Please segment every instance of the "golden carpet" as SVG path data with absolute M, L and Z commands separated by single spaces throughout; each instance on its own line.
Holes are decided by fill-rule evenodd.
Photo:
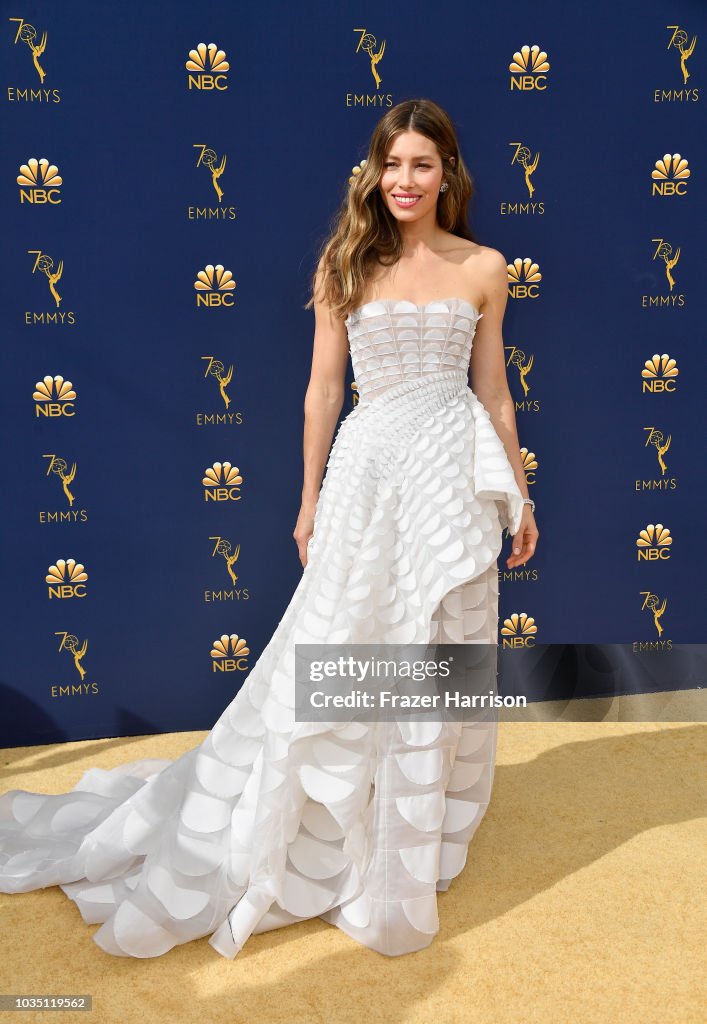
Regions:
M 472 843 L 464 871 L 438 899 L 441 931 L 429 948 L 405 957 L 389 958 L 361 946 L 345 934 L 318 919 L 252 937 L 233 962 L 223 959 L 202 938 L 152 960 L 109 957 L 90 940 L 98 925 L 85 925 L 75 905 L 57 888 L 0 897 L 0 992 L 8 994 L 93 994 L 92 1012 L 27 1011 L 2 1019 L 165 1024 L 186 1021 L 220 1024 L 380 1024 L 632 1024 L 703 1024 L 707 993 L 700 978 L 705 953 L 705 725 L 687 722 L 542 722 L 500 723 L 497 769 L 491 805 Z M 66 792 L 91 765 L 107 768 L 142 757 L 174 758 L 198 744 L 207 733 L 198 732 L 77 742 L 0 751 L 0 791 L 17 788 L 48 792 Z

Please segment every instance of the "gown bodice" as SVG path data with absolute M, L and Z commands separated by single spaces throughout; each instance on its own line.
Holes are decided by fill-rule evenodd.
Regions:
M 471 304 L 458 296 L 419 305 L 407 300 L 377 299 L 360 306 L 345 319 L 353 369 L 359 397 L 376 397 L 395 384 L 446 371 L 457 371 L 467 376 L 473 340 L 478 321 L 483 315 Z

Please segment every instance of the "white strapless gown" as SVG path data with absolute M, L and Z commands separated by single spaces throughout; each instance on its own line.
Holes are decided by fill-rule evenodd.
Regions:
M 68 794 L 48 795 L 13 789 L 0 797 L 0 891 L 11 894 L 59 884 L 89 923 L 103 922 L 92 937 L 110 955 L 157 957 L 176 945 L 205 936 L 220 955 L 234 958 L 250 935 L 318 916 L 374 950 L 393 956 L 427 947 L 439 929 L 436 895 L 464 868 L 468 845 L 487 808 L 492 785 L 496 739 L 496 723 L 294 722 L 294 644 L 299 643 L 496 643 L 498 623 L 497 563 L 504 525 L 516 533 L 524 506 L 504 449 L 482 404 L 467 385 L 469 358 L 479 312 L 460 298 L 419 305 L 394 299 L 368 302 L 346 320 L 359 402 L 340 425 L 332 447 L 316 511 L 308 563 L 284 615 L 241 689 L 200 745 L 173 761 L 144 759 L 109 770 L 93 767 Z

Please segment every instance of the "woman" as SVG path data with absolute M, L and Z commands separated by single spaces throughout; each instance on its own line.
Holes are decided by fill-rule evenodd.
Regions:
M 107 771 L 91 768 L 69 794 L 45 795 L 13 790 L 0 797 L 0 891 L 15 893 L 57 884 L 76 902 L 86 922 L 102 922 L 92 939 L 113 955 L 151 957 L 203 935 L 221 955 L 233 958 L 251 934 L 318 916 L 387 956 L 428 946 L 439 928 L 436 895 L 463 869 L 469 842 L 489 803 L 495 753 L 496 726 L 451 722 L 297 722 L 293 711 L 296 643 L 497 643 L 497 565 L 504 524 L 515 538 L 508 567 L 528 562 L 538 538 L 519 454 L 513 408 L 505 377 L 501 330 L 507 290 L 505 261 L 499 252 L 473 243 L 464 218 L 471 187 L 449 118 L 435 103 L 421 100 L 402 103 L 385 114 L 373 133 L 366 168 L 354 179 L 331 238 L 323 250 L 312 284 L 316 324 L 311 379 L 305 401 L 303 502 L 294 533 L 305 572 L 284 615 L 238 694 L 200 745 L 173 762 L 148 758 Z M 350 348 L 360 401 L 342 423 L 324 466 L 343 400 L 345 369 Z M 475 392 L 466 383 L 470 365 Z

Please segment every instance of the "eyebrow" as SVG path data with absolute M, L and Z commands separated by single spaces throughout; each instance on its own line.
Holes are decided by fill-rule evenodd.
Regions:
M 422 155 L 418 155 L 410 158 L 414 160 L 421 159 L 432 159 L 432 156 L 429 154 L 424 154 Z M 396 160 L 401 158 L 394 156 L 390 155 L 384 158 L 390 160 Z

